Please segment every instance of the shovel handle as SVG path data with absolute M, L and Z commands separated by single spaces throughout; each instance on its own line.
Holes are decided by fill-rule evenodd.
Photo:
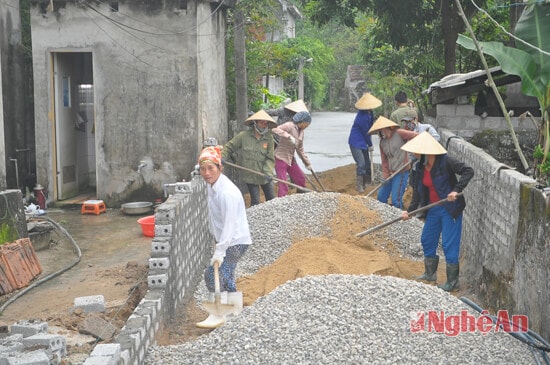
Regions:
M 403 219 L 401 216 L 392 220 L 381 224 L 359 233 L 354 236 L 358 237 L 362 237 L 373 232 L 390 225 L 397 222 L 401 221 Z M 411 217 L 419 213 L 429 209 L 433 207 L 448 201 L 447 198 L 445 198 L 438 201 L 417 209 L 407 213 Z M 459 192 L 461 193 L 457 193 L 457 197 L 462 196 L 464 192 Z
M 219 272 L 219 263 L 220 262 L 216 261 L 213 263 L 214 273 L 215 295 L 215 300 L 216 304 L 219 304 L 221 299 L 220 287 Z
M 369 197 L 382 186 L 384 185 L 390 180 L 398 174 L 406 167 L 409 165 L 409 162 L 407 162 L 404 164 L 391 175 L 384 181 L 377 186 L 366 195 L 368 197 Z M 371 173 L 372 175 L 372 170 Z
M 325 187 L 324 187 L 316 173 L 313 169 L 312 167 L 311 170 L 311 171 L 315 179 L 321 187 L 321 190 L 322 188 L 323 192 L 327 192 L 326 191 Z

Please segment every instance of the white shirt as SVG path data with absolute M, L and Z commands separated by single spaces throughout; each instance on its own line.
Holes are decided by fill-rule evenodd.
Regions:
M 252 244 L 246 213 L 244 201 L 241 192 L 235 184 L 233 184 L 229 178 L 222 173 L 213 185 L 207 184 L 208 198 L 208 210 L 210 231 L 215 238 L 216 242 L 215 256 L 225 257 L 225 253 L 228 247 L 241 244 Z

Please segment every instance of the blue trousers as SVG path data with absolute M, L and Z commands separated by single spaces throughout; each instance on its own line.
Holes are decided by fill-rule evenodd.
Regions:
M 220 283 L 220 292 L 235 292 L 237 291 L 236 287 L 235 272 L 238 260 L 242 257 L 250 245 L 235 245 L 228 248 L 223 262 L 219 269 Z M 206 268 L 204 274 L 204 278 L 207 287 L 210 292 L 215 292 L 214 273 L 214 269 L 211 265 Z
M 400 173 L 396 175 L 391 179 L 386 182 L 378 191 L 377 198 L 380 202 L 386 203 L 391 193 L 391 200 L 394 207 L 402 209 L 403 207 L 403 196 L 405 191 L 407 187 L 408 181 L 409 171 L 405 171 Z
M 457 264 L 459 261 L 462 225 L 462 213 L 458 218 L 454 219 L 452 217 L 443 206 L 437 206 L 430 209 L 427 213 L 421 237 L 421 241 L 425 257 L 435 257 L 440 237 L 441 235 L 443 251 L 445 255 L 446 264 Z

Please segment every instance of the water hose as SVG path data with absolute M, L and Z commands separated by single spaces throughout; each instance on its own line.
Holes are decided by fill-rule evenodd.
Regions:
M 550 344 L 541 336 L 535 332 L 528 329 L 524 332 L 519 332 L 507 331 L 508 334 L 524 343 L 530 347 L 531 352 L 535 358 L 538 365 L 540 362 L 536 356 L 535 350 L 539 350 L 540 354 L 544 360 L 545 364 L 550 364 L 550 360 L 546 352 L 550 352 Z M 482 313 L 483 309 L 475 303 L 467 298 L 461 296 L 460 300 L 474 309 L 480 313 Z M 486 314 L 481 315 L 488 317 L 495 325 L 498 321 L 497 316 Z M 514 329 L 514 323 L 509 323 L 510 327 Z M 543 345 L 538 344 L 537 341 L 542 344 Z
M 77 252 L 77 258 L 75 262 L 64 268 L 58 271 L 48 275 L 40 280 L 28 286 L 4 303 L 0 308 L 0 314 L 11 304 L 28 292 L 34 288 L 55 277 L 67 271 L 73 267 L 80 262 L 82 254 L 80 248 L 69 233 L 61 226 L 57 223 L 51 219 L 47 217 L 40 217 L 39 220 L 42 219 L 47 221 L 51 223 L 64 234 L 68 237 Z

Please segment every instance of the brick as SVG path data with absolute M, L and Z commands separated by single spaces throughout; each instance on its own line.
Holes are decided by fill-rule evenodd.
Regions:
M 63 336 L 52 334 L 44 333 L 46 334 L 38 334 L 24 338 L 23 340 L 23 344 L 25 348 L 38 347 L 51 350 L 53 352 L 58 351 L 63 354 L 66 353 L 66 340 Z
M 105 311 L 105 300 L 103 295 L 93 295 L 95 296 L 80 297 L 74 298 L 74 309 L 78 309 L 78 308 L 82 309 L 86 313 L 95 312 L 99 312 L 101 313 Z
M 84 361 L 83 365 L 116 365 L 117 363 L 113 361 L 113 359 L 109 357 L 103 356 L 99 356 L 95 357 L 89 357 Z
M 46 333 L 48 328 L 47 322 L 30 320 L 28 321 L 20 321 L 10 326 L 10 330 L 12 334 L 22 334 L 25 338 L 39 333 Z
M 168 270 L 170 262 L 169 258 L 165 257 L 167 258 L 150 258 L 149 261 L 149 269 L 152 270 L 159 270 L 164 271 Z
M 164 274 L 162 275 L 152 275 L 148 276 L 148 284 L 149 288 L 154 289 L 162 289 L 166 287 L 168 276 Z
M 100 317 L 96 315 L 89 315 L 82 323 L 79 328 L 79 333 L 90 335 L 102 340 L 109 340 L 115 335 L 116 331 L 116 327 L 115 327 Z
M 108 357 L 112 358 L 115 362 L 115 363 L 120 359 L 121 355 L 121 345 L 117 343 L 113 343 L 111 344 L 100 344 L 96 346 L 95 347 L 91 353 L 91 357 L 96 357 L 100 356 L 104 357 Z

